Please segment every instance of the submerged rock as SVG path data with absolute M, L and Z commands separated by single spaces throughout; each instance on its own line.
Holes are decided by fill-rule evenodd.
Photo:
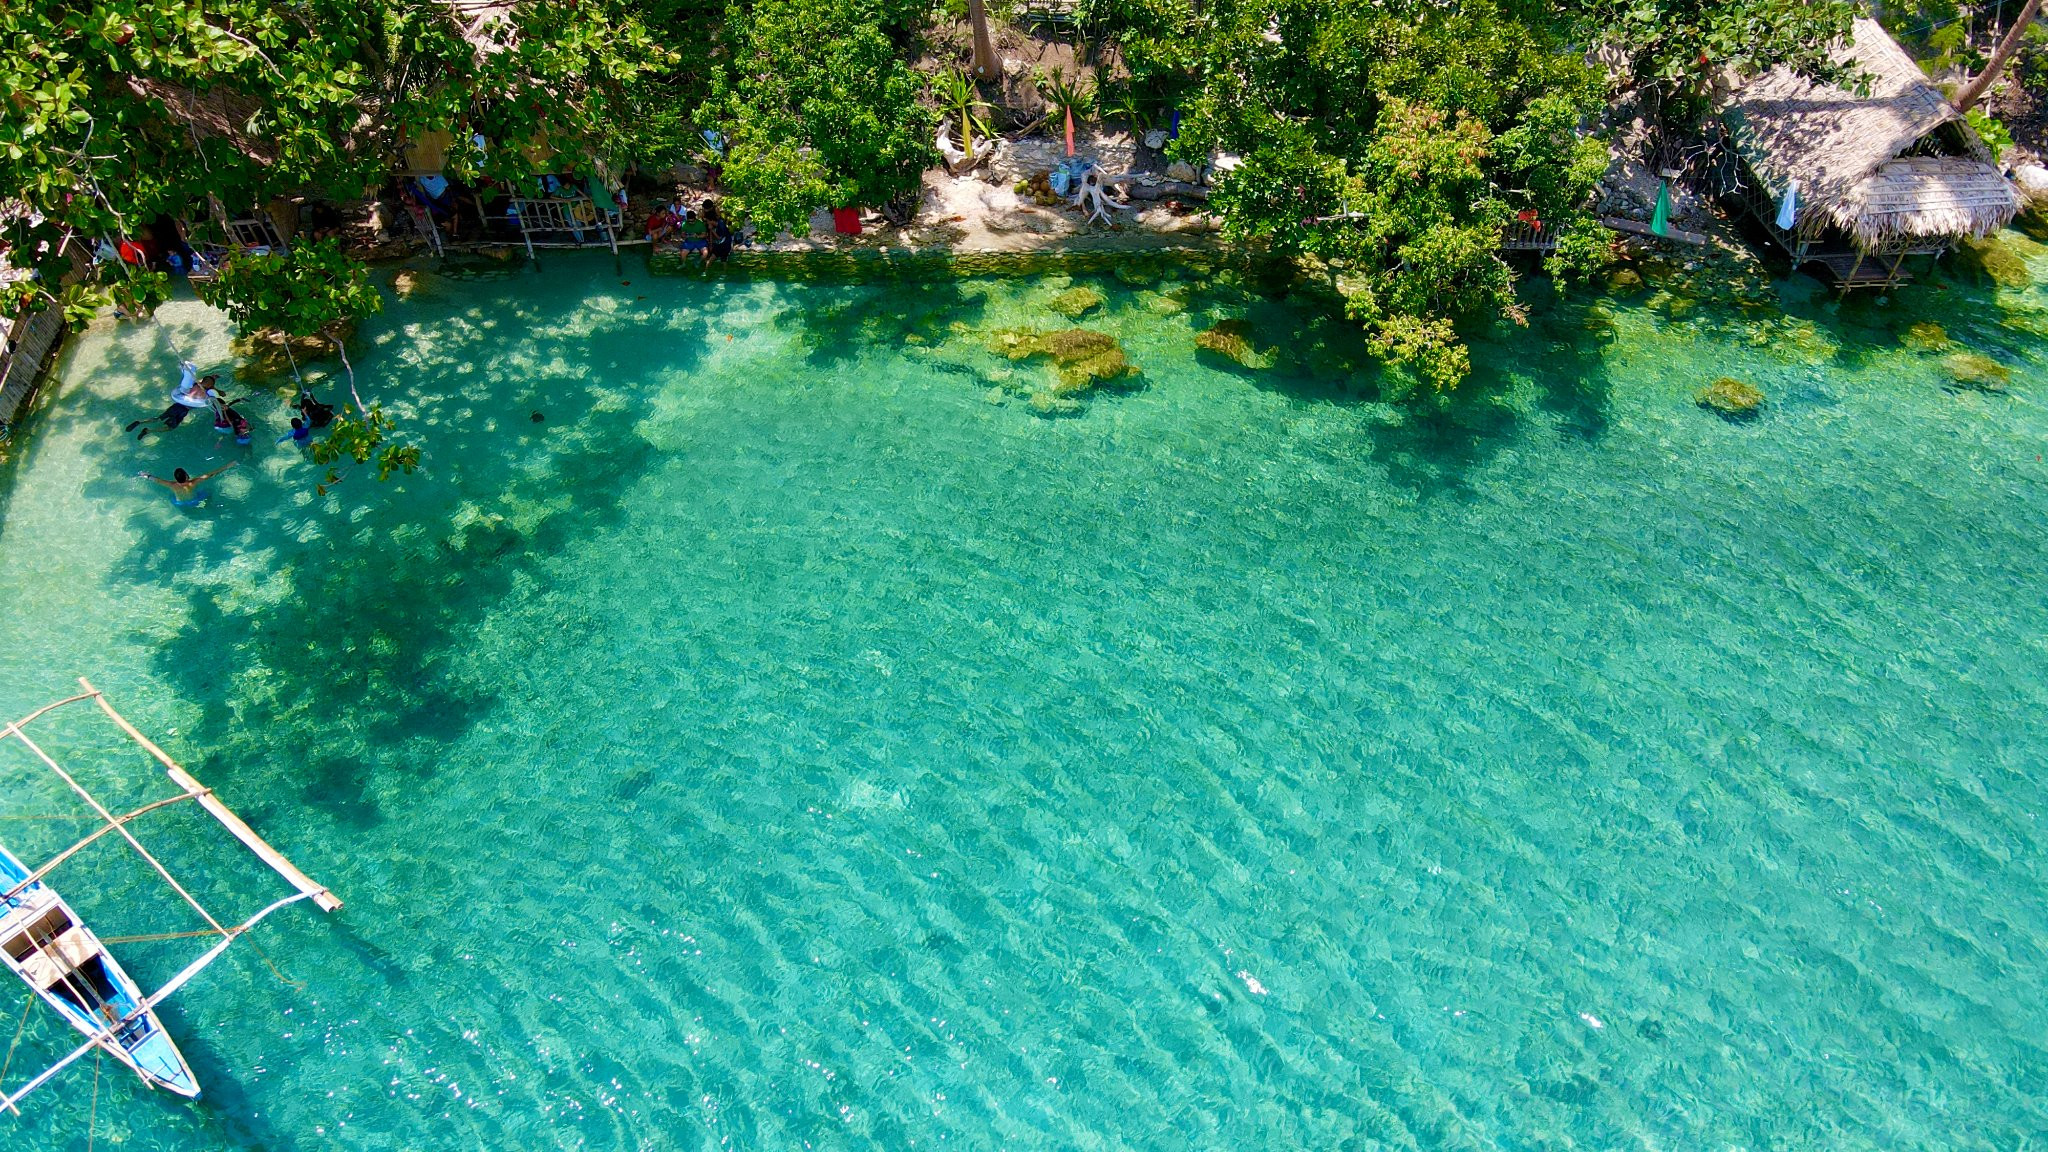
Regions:
M 1225 319 L 1197 335 L 1195 339 L 1198 350 L 1226 358 L 1247 369 L 1262 370 L 1272 366 L 1271 352 L 1261 353 L 1253 346 L 1251 325 L 1240 319 Z
M 2011 375 L 2009 368 L 1988 356 L 1972 352 L 1959 352 L 1944 358 L 1943 365 L 1956 385 L 1984 391 L 2003 391 Z
M 1716 412 L 1725 418 L 1738 420 L 1753 417 L 1765 403 L 1765 394 L 1753 385 L 1731 377 L 1721 377 L 1695 394 L 1695 400 L 1698 405 Z
M 1039 399 L 1040 394 L 1050 398 L 1070 398 L 1095 386 L 1135 376 L 1138 370 L 1130 363 L 1116 337 L 1082 327 L 1048 332 L 1029 330 L 1004 330 L 993 333 L 990 342 L 991 350 L 1012 360 L 1049 358 L 1056 368 L 1057 382 L 1042 393 L 1032 392 L 1033 409 L 1045 410 Z
M 234 337 L 229 348 L 240 361 L 236 369 L 238 379 L 252 383 L 294 377 L 294 362 L 299 372 L 318 361 L 339 357 L 337 342 L 353 338 L 354 325 L 352 321 L 331 326 L 326 333 L 287 339 L 280 330 L 264 329 Z
M 1643 288 L 1644 280 L 1641 274 L 1631 268 L 1622 268 L 1613 272 L 1608 279 L 1608 288 L 1611 293 L 1618 296 L 1631 295 Z
M 1979 240 L 1964 240 L 1957 249 L 1954 257 L 1958 267 L 1973 276 L 2006 289 L 2025 289 L 2033 284 L 2032 276 L 2023 257 L 1999 235 Z
M 1071 397 L 1059 395 L 1051 391 L 1040 391 L 1030 394 L 1029 403 L 1033 411 L 1041 415 L 1055 416 L 1077 414 L 1081 409 L 1081 404 Z
M 2022 212 L 2014 221 L 2014 227 L 2023 234 L 2037 241 L 2048 242 L 2048 201 L 2042 201 Z
M 486 560 L 502 555 L 518 546 L 523 540 L 522 535 L 508 519 L 498 513 L 479 513 L 472 510 L 466 510 L 455 518 L 455 530 L 441 541 L 447 552 L 474 560 Z
M 1144 287 L 1157 283 L 1160 278 L 1160 271 L 1155 264 L 1130 261 L 1120 261 L 1111 268 L 1112 275 L 1120 282 L 1131 287 Z
M 1943 326 L 1930 320 L 1912 324 L 1900 337 L 1901 344 L 1911 350 L 1925 352 L 1940 351 L 1950 346 L 1951 342 Z
M 1054 310 L 1071 319 L 1077 319 L 1090 310 L 1101 306 L 1106 301 L 1102 293 L 1092 288 L 1083 286 L 1069 289 L 1060 293 L 1052 299 L 1051 305 Z
M 1646 283 L 1659 287 L 1665 287 L 1677 278 L 1679 270 L 1674 264 L 1662 259 L 1648 259 L 1639 264 L 1639 274 Z

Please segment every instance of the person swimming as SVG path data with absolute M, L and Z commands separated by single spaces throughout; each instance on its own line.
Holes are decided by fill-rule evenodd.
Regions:
M 151 428 L 142 426 L 160 424 L 166 430 L 175 429 L 194 410 L 207 409 L 216 411 L 217 420 L 220 395 L 215 386 L 218 375 L 199 376 L 197 365 L 188 360 L 181 362 L 181 378 L 171 394 L 171 404 L 162 412 L 155 416 L 131 421 L 123 431 L 135 431 L 139 426 L 138 440 L 146 438 Z
M 194 362 L 188 360 L 181 362 L 181 377 L 179 385 L 173 390 L 172 399 L 176 404 L 191 408 L 213 408 L 218 394 L 214 386 L 219 376 L 210 374 L 204 377 L 198 377 L 198 368 Z
M 309 392 L 302 392 L 297 404 L 300 413 L 309 429 L 318 429 L 326 427 L 333 422 L 336 409 L 319 401 Z
M 223 467 L 194 478 L 183 468 L 176 468 L 172 478 L 168 479 L 155 476 L 145 471 L 137 473 L 138 477 L 166 487 L 172 491 L 172 503 L 179 507 L 195 507 L 204 503 L 211 493 L 198 491 L 198 486 L 236 466 L 237 461 L 231 461 Z
M 224 407 L 223 414 L 233 432 L 238 445 L 246 446 L 252 443 L 253 431 L 250 421 L 232 406 Z
M 294 416 L 290 423 L 290 430 L 284 435 L 278 438 L 277 443 L 282 444 L 288 441 L 297 446 L 303 447 L 311 441 L 311 431 L 303 419 Z

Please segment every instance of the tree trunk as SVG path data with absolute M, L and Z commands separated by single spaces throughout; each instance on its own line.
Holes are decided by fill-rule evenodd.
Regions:
M 1959 111 L 1967 112 L 1981 99 L 1985 92 L 2001 73 L 2011 56 L 2016 52 L 2027 29 L 2039 11 L 2043 0 L 2028 0 L 2000 41 L 1984 70 L 1964 87 L 1953 102 Z
M 984 81 L 1000 79 L 1002 68 L 990 35 L 984 0 L 968 0 L 968 11 L 973 41 L 970 71 L 975 80 Z

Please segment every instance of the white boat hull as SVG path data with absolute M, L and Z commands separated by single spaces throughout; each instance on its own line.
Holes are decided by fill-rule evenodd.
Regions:
M 139 1075 L 147 1083 L 190 1099 L 200 1094 L 195 1076 L 137 985 L 67 903 L 40 879 L 29 883 L 30 871 L 4 849 L 0 849 L 0 936 L 0 961 L 79 1031 Z

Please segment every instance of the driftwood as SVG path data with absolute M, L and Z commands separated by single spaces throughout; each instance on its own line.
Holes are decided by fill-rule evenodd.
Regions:
M 1647 224 L 1622 217 L 1610 216 L 1601 218 L 1601 223 L 1611 230 L 1652 239 L 1667 240 L 1698 246 L 1707 246 L 1710 242 L 1709 236 L 1672 227 L 1663 236 L 1653 232 Z
M 1121 186 L 1129 199 L 1149 201 L 1166 200 L 1177 200 L 1193 202 L 1207 202 L 1209 191 L 1197 185 L 1176 181 L 1167 181 L 1149 185 L 1130 177 L 1112 178 L 1111 182 Z
M 981 165 L 994 153 L 996 141 L 986 136 L 976 139 L 971 154 L 957 144 L 953 138 L 951 122 L 944 122 L 939 127 L 935 143 L 949 175 L 959 176 Z

